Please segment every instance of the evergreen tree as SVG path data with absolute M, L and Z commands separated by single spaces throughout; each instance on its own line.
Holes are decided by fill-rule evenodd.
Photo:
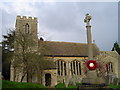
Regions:
M 120 48 L 118 43 L 116 41 L 113 46 L 112 51 L 117 51 L 120 56 Z
M 4 40 L 3 40 L 1 44 L 2 44 L 2 74 L 4 78 L 4 79 L 9 80 L 10 80 L 10 66 L 11 58 L 13 57 L 14 45 L 14 44 L 15 30 L 10 30 L 10 31 L 7 35 L 3 35 Z

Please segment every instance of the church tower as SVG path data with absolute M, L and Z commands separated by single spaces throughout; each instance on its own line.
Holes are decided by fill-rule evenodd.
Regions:
M 27 34 L 25 35 L 30 35 L 29 38 L 30 39 L 32 39 L 30 40 L 35 42 L 31 45 L 32 46 L 34 51 L 36 51 L 38 47 L 38 41 L 37 30 L 37 26 L 38 20 L 35 16 L 34 18 L 30 17 L 27 18 L 26 16 L 22 16 L 21 18 L 21 16 L 17 16 L 16 21 L 16 26 L 15 24 L 16 30 L 16 35 L 22 33 Z

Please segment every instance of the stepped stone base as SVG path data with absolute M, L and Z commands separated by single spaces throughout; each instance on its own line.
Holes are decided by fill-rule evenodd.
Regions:
M 81 83 L 92 84 L 101 84 L 105 83 L 103 79 L 101 78 L 83 78 L 83 82 Z
M 106 82 L 102 79 L 102 78 L 97 76 L 97 74 L 95 70 L 91 71 L 88 71 L 87 73 L 87 77 L 85 78 L 83 78 L 82 83 L 89 84 L 102 84 Z
M 80 85 L 78 86 L 78 90 L 112 90 L 112 89 L 108 87 L 110 86 L 105 86 L 104 84 L 99 84 L 101 85 Z

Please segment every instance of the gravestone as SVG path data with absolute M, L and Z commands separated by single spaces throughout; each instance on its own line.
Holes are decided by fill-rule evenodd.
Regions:
M 118 78 L 118 85 L 120 85 L 120 78 Z
M 105 81 L 106 86 L 107 85 L 109 85 L 109 76 L 105 76 L 103 77 Z
M 114 78 L 112 85 L 113 83 L 113 85 L 117 85 L 118 83 L 118 78 Z
M 0 71 L 0 80 L 2 80 L 2 75 Z

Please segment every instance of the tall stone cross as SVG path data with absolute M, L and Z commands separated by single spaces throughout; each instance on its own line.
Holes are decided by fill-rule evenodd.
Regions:
M 90 21 L 92 18 L 89 14 L 86 14 L 86 16 L 84 20 L 85 24 L 86 22 L 87 36 L 88 50 L 88 62 L 85 64 L 87 64 L 87 68 L 89 68 L 89 70 L 87 72 L 86 78 L 83 78 L 82 83 L 91 84 L 99 84 L 103 83 L 103 80 L 97 76 L 96 68 L 97 64 L 96 61 L 93 60 L 93 49 L 92 45 L 93 47 L 92 42 L 91 28 Z
M 86 24 L 87 22 L 87 26 L 90 26 L 90 20 L 93 18 L 87 13 L 85 18 L 84 21 Z
M 86 16 L 84 20 L 84 21 L 86 24 L 87 33 L 87 37 L 88 49 L 88 58 L 89 60 L 93 60 L 93 54 L 92 41 L 91 29 L 90 20 L 93 18 L 88 14 L 86 14 Z

